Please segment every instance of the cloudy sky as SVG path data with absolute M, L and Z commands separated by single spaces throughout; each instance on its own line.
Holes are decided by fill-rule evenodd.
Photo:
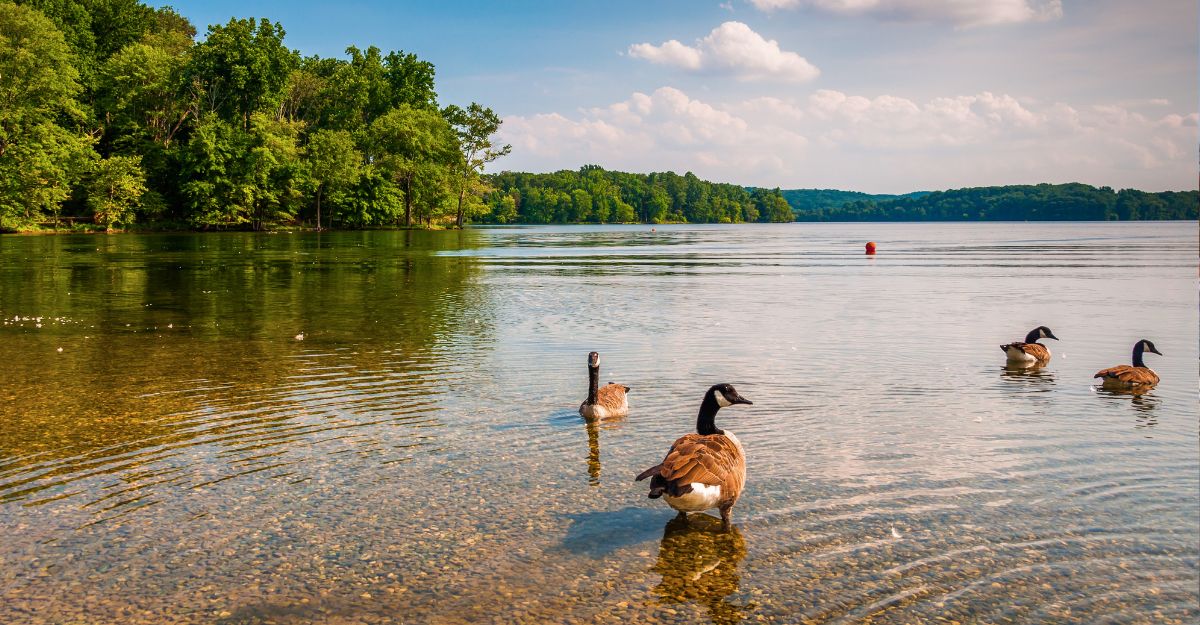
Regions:
M 284 23 L 288 44 L 306 54 L 338 55 L 350 44 L 411 51 L 436 64 L 442 104 L 482 102 L 504 116 L 503 140 L 515 149 L 494 168 L 550 172 L 591 163 L 628 171 L 692 171 L 703 178 L 749 185 L 893 192 L 1002 184 L 1073 181 L 1150 190 L 1197 188 L 1198 16 L 1195 0 L 715 0 L 493 1 L 459 2 L 176 0 L 171 3 L 201 28 L 236 16 L 263 16 Z

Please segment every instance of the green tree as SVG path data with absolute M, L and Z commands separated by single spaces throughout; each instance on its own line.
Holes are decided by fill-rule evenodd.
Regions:
M 511 152 L 511 145 L 496 147 L 492 142 L 492 136 L 498 131 L 502 121 L 490 108 L 485 107 L 473 102 L 466 110 L 451 104 L 443 110 L 443 116 L 454 130 L 458 138 L 458 146 L 461 157 L 455 165 L 455 183 L 458 199 L 456 215 L 456 226 L 461 229 L 464 225 L 464 199 L 474 180 L 478 178 L 486 164 Z
M 356 148 L 350 132 L 338 130 L 318 130 L 310 135 L 306 153 L 306 162 L 309 178 L 314 188 L 315 195 L 316 227 L 321 230 L 321 202 L 323 194 L 330 191 L 337 192 L 349 187 L 357 180 L 362 156 Z
M 111 231 L 116 224 L 126 225 L 134 221 L 134 212 L 141 204 L 141 199 L 147 190 L 145 177 L 140 164 L 141 158 L 137 156 L 114 156 L 98 161 L 95 166 L 87 190 L 87 204 L 93 213 L 94 221 L 98 224 L 104 225 L 107 231 Z
M 515 222 L 518 216 L 517 209 L 517 203 L 515 197 L 510 194 L 503 194 L 499 198 L 492 210 L 492 218 L 497 223 L 503 224 Z
M 102 68 L 98 88 L 97 105 L 102 110 L 107 134 L 113 135 L 116 142 L 125 143 L 129 149 L 140 151 L 146 149 L 139 143 L 150 142 L 168 148 L 190 117 L 196 114 L 195 102 L 185 97 L 180 88 L 187 56 L 172 49 L 139 42 L 129 45 L 108 59 Z
M 390 99 L 392 106 L 407 104 L 417 107 L 435 108 L 437 95 L 434 89 L 435 68 L 432 63 L 420 60 L 415 54 L 393 51 L 388 54 L 384 60 L 386 79 L 390 88 Z
M 436 110 L 417 108 L 405 104 L 392 109 L 372 123 L 369 134 L 368 161 L 378 163 L 381 169 L 390 173 L 392 180 L 398 184 L 404 195 L 404 226 L 412 226 L 413 206 L 418 197 L 424 196 L 426 206 L 434 206 L 433 198 L 444 187 L 435 170 L 452 163 L 455 153 L 454 136 L 449 126 Z
M 0 1 L 0 228 L 14 228 L 37 221 L 46 211 L 56 215 L 92 156 L 91 140 L 76 129 L 85 117 L 75 98 L 80 92 L 77 71 L 72 64 L 72 54 L 63 37 L 51 21 L 34 9 Z
M 795 218 L 790 206 L 784 198 L 779 188 L 769 191 L 761 189 L 755 189 L 755 202 L 759 220 L 765 222 L 793 222 Z
M 207 111 L 217 112 L 227 121 L 237 120 L 244 129 L 249 129 L 251 114 L 257 111 L 276 108 L 283 97 L 289 74 L 299 62 L 298 55 L 285 47 L 283 43 L 285 32 L 282 26 L 264 18 L 257 23 L 252 19 L 232 19 L 224 26 L 210 26 L 205 41 L 197 45 L 192 53 L 186 75 L 203 95 Z
M 181 174 L 184 180 L 181 190 L 188 218 L 193 227 L 204 229 L 236 227 L 250 222 L 251 216 L 246 202 L 249 183 L 247 170 L 249 163 L 245 156 L 252 148 L 250 135 L 214 114 L 204 114 L 192 129 L 187 143 L 180 152 Z
M 305 176 L 307 172 L 301 159 L 298 143 L 299 136 L 303 129 L 303 123 L 277 119 L 261 111 L 252 117 L 250 152 L 248 156 L 248 185 L 243 186 L 243 193 L 251 210 L 251 225 L 256 230 L 264 230 L 270 226 L 293 221 L 303 201 L 305 187 L 310 186 Z

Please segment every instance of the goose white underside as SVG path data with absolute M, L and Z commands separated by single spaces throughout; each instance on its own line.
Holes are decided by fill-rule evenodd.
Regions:
M 673 497 L 665 494 L 664 498 L 671 508 L 685 512 L 699 512 L 718 507 L 721 496 L 721 485 L 708 485 L 701 483 L 691 483 L 692 491 L 679 497 Z
M 609 410 L 601 404 L 589 405 L 585 403 L 581 405 L 579 412 L 585 419 L 604 419 L 612 416 Z

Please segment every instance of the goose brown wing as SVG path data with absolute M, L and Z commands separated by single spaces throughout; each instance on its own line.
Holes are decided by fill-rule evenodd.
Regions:
M 661 465 L 660 475 L 669 482 L 684 485 L 698 482 L 707 485 L 726 485 L 727 481 L 739 474 L 737 468 L 741 460 L 739 451 L 733 441 L 722 434 L 709 435 L 689 434 L 676 441 Z
M 597 403 L 612 411 L 623 409 L 625 402 L 625 396 L 629 388 L 620 384 L 610 383 L 598 389 L 597 396 Z
M 1127 385 L 1133 386 L 1148 385 L 1153 385 L 1158 383 L 1160 379 L 1158 375 L 1150 369 L 1145 367 L 1135 367 L 1128 365 L 1123 365 L 1099 371 L 1094 377 L 1102 377 L 1108 379 L 1116 379 Z
M 1129 365 L 1120 365 L 1112 367 L 1097 372 L 1094 376 L 1094 378 L 1107 378 L 1120 379 L 1121 375 L 1127 371 L 1133 369 L 1133 367 Z
M 1041 361 L 1049 360 L 1050 354 L 1048 348 L 1039 343 L 1024 343 L 1019 346 L 1025 353 Z

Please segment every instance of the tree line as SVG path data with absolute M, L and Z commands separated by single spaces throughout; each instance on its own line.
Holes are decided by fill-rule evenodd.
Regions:
M 559 223 L 711 223 L 788 222 L 795 217 L 779 189 L 770 190 L 701 180 L 690 171 L 681 176 L 672 172 L 642 174 L 611 171 L 589 164 L 576 171 L 567 170 L 539 174 L 507 171 L 487 176 L 493 190 L 484 199 L 490 209 L 483 214 L 483 220 L 492 223 L 519 223 L 536 224 Z
M 152 8 L 133 0 L 0 0 L 0 230 L 26 229 L 80 216 L 107 230 L 135 225 L 199 229 L 259 229 L 298 224 L 351 228 L 444 223 L 462 226 L 471 215 L 485 209 L 482 167 L 510 150 L 492 143 L 502 120 L 490 109 L 479 104 L 438 106 L 434 66 L 410 53 L 348 47 L 345 58 L 304 57 L 285 46 L 283 25 L 264 19 L 231 19 L 227 24 L 210 26 L 200 42 L 193 24 L 171 8 Z
M 1077 183 L 985 187 L 915 193 L 902 196 L 845 196 L 846 192 L 823 190 L 794 190 L 782 192 L 795 210 L 797 221 L 1038 221 L 1061 220 L 1195 220 L 1200 218 L 1200 192 L 1147 192 L 1131 189 L 1116 191 L 1109 187 L 1098 187 Z

